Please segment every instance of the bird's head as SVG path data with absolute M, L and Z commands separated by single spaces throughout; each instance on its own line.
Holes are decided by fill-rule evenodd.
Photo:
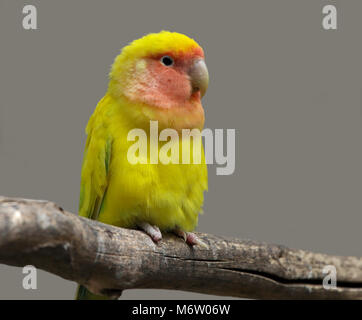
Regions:
M 141 112 L 146 120 L 158 120 L 163 127 L 169 127 L 177 129 L 188 128 L 202 128 L 204 121 L 204 112 L 200 100 L 207 90 L 209 78 L 207 69 L 204 59 L 203 49 L 192 39 L 180 33 L 163 31 L 156 34 L 149 34 L 140 39 L 134 41 L 123 49 L 116 58 L 110 72 L 110 81 L 108 91 L 115 98 L 124 99 L 128 102 L 127 106 Z

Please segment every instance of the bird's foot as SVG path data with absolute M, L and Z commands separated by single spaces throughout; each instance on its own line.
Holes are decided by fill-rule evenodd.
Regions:
M 178 228 L 177 227 L 174 231 L 175 234 L 184 239 L 184 240 L 187 244 L 192 246 L 197 245 L 202 246 L 200 247 L 208 248 L 208 245 L 206 244 L 193 233 L 189 232 L 186 232 Z
M 157 226 L 153 226 L 148 223 L 144 222 L 138 224 L 138 227 L 144 231 L 147 235 L 149 235 L 154 242 L 157 243 L 162 239 L 162 235 L 160 230 Z

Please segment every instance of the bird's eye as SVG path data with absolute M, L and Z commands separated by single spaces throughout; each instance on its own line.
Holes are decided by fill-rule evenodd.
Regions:
M 163 56 L 160 61 L 161 61 L 162 64 L 166 66 L 172 66 L 174 62 L 174 60 L 169 56 Z

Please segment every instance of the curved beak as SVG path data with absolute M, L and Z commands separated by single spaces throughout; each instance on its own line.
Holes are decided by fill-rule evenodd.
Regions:
M 203 59 L 199 59 L 194 62 L 189 70 L 189 74 L 191 82 L 192 88 L 192 92 L 195 92 L 200 91 L 201 97 L 203 97 L 207 90 L 209 81 L 209 76 L 207 67 L 204 60 Z

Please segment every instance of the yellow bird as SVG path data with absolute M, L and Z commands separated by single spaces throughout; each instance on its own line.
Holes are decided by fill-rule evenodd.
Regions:
M 140 228 L 150 236 L 156 243 L 162 239 L 162 231 L 171 231 L 182 237 L 189 245 L 204 244 L 191 232 L 196 226 L 202 209 L 204 193 L 207 189 L 207 167 L 205 163 L 203 147 L 193 149 L 193 139 L 186 140 L 182 134 L 183 129 L 202 129 L 204 125 L 204 111 L 200 100 L 207 90 L 209 79 L 203 49 L 192 39 L 180 33 L 164 31 L 159 33 L 149 34 L 127 45 L 115 59 L 110 72 L 108 90 L 97 106 L 86 127 L 87 138 L 82 168 L 79 208 L 79 215 L 113 225 L 128 228 Z M 141 129 L 150 137 L 150 121 L 158 121 L 158 131 L 169 128 L 179 133 L 177 141 L 180 150 L 184 147 L 191 149 L 191 153 L 200 153 L 201 163 L 177 164 L 150 163 L 151 140 L 147 139 L 147 152 L 142 162 L 136 164 L 130 163 L 128 156 L 129 149 L 135 142 L 128 139 L 129 132 L 133 129 Z M 77 294 L 78 299 L 100 298 L 81 286 Z M 157 141 L 159 149 L 169 141 Z

